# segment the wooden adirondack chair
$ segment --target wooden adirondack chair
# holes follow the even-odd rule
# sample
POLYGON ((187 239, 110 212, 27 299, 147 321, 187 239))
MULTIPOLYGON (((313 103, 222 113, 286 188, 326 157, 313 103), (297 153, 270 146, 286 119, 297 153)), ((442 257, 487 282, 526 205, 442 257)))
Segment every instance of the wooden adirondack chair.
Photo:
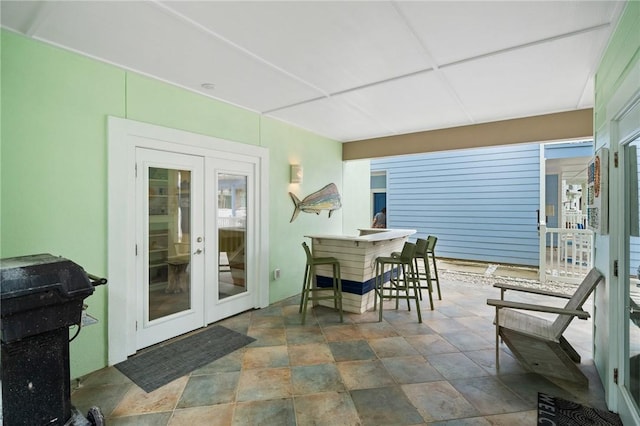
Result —
POLYGON ((589 319, 589 313, 582 310, 582 306, 597 285, 605 277, 594 267, 578 287, 573 295, 568 295, 503 284, 495 284, 494 287, 501 289, 501 299, 488 299, 487 304, 496 307, 495 325, 496 329, 496 368, 499 368, 499 339, 501 338, 518 360, 528 369, 539 374, 575 382, 584 386, 588 385, 588 380, 576 365, 580 360, 580 356, 562 335, 574 317, 589 319), (568 299, 564 308, 515 302, 504 300, 505 291, 518 291, 568 299), (554 322, 522 312, 523 310, 559 314, 554 322))

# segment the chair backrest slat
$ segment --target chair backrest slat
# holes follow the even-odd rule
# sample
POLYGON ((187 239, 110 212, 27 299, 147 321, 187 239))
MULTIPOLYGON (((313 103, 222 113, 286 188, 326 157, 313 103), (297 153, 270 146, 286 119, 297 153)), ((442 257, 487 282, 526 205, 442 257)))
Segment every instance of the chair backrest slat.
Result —
POLYGON ((428 245, 427 246, 427 250, 431 253, 433 253, 435 249, 435 248, 438 238, 432 235, 429 235, 427 238, 428 245))
POLYGON ((422 257, 426 257, 427 254, 428 242, 426 239, 418 238, 416 241, 415 246, 416 244, 415 256, 422 257))
MULTIPOLYGON (((565 309, 577 310, 581 308, 595 288, 596 286, 604 277, 601 272, 594 268, 592 268, 576 290, 565 306, 565 309)), ((551 327, 554 337, 558 338, 562 335, 574 317, 569 315, 560 315, 553 323, 551 327)))
POLYGON ((302 245, 305 251, 307 259, 307 263, 310 264, 311 262, 312 264, 313 258, 312 254, 306 242, 303 242, 302 245))
POLYGON ((401 253, 400 256, 401 261, 407 263, 411 263, 415 254, 416 250, 416 245, 413 243, 409 242, 405 242, 401 253))

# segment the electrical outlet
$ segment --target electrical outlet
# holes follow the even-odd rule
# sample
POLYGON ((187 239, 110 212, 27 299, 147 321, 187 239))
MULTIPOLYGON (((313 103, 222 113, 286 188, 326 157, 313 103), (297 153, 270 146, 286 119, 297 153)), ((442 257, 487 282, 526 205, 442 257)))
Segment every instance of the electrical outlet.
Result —
POLYGON ((281 270, 279 268, 275 268, 277 269, 274 269, 273 274, 274 280, 276 280, 280 279, 281 275, 281 270))

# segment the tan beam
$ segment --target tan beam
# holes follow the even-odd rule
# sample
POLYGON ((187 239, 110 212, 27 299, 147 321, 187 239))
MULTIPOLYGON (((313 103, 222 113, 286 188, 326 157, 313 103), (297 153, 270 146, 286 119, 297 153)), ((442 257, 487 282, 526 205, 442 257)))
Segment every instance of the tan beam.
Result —
POLYGON ((579 110, 463 126, 348 142, 343 144, 343 160, 352 160, 441 151, 504 145, 521 143, 542 142, 588 138, 593 137, 593 108, 579 110))

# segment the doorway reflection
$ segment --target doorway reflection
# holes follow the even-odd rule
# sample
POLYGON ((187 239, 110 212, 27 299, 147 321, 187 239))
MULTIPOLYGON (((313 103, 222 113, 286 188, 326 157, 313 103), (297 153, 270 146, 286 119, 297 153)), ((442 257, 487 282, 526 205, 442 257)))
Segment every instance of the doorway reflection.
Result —
POLYGON ((247 176, 223 173, 219 173, 217 181, 218 211, 217 223, 218 227, 219 291, 218 297, 221 300, 247 291, 246 274, 246 248, 247 214, 247 176))

